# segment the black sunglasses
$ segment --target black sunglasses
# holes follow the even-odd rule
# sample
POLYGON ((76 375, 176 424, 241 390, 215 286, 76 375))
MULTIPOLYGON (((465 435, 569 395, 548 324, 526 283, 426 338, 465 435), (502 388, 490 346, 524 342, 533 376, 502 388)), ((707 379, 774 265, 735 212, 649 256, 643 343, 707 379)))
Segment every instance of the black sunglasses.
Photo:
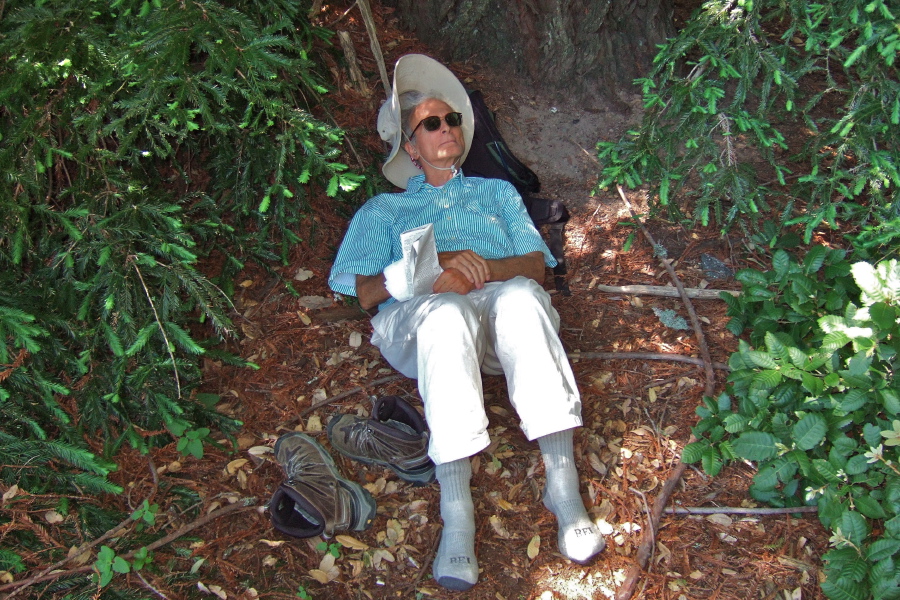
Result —
MULTIPOLYGON (((433 132, 440 129, 442 117, 436 116, 430 116, 421 120, 413 130, 409 137, 412 138, 420 126, 424 126, 424 129, 429 132, 433 132)), ((462 120, 462 113, 458 112, 450 112, 443 117, 443 121, 450 127, 457 127, 461 126, 462 120)))

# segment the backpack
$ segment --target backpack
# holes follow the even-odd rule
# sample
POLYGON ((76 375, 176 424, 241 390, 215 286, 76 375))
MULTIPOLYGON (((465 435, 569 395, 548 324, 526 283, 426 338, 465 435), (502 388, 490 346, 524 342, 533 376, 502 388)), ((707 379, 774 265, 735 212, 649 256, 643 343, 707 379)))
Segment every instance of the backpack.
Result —
POLYGON ((570 215, 562 202, 535 196, 540 190, 540 182, 536 174, 513 155, 495 124, 493 114, 486 105, 481 91, 475 90, 469 93, 474 115, 475 126, 472 142, 467 157, 461 167, 466 176, 503 179, 511 183, 520 194, 529 215, 537 228, 547 227, 549 250, 559 263, 553 269, 556 289, 564 295, 571 295, 565 277, 567 271, 564 252, 564 230, 570 215))

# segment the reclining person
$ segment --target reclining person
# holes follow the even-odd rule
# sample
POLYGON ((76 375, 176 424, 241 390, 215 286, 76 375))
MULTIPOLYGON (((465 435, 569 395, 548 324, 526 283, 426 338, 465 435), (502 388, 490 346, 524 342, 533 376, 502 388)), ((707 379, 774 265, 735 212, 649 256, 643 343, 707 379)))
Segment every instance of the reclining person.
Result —
POLYGON ((435 464, 440 488, 443 532, 432 570, 437 583, 451 590, 467 590, 477 582, 474 508, 470 489, 471 457, 489 445, 480 373, 505 375, 511 400, 528 440, 537 440, 547 472, 543 503, 557 517, 559 551, 571 560, 584 563, 602 550, 606 544, 583 506, 573 455, 573 428, 581 425, 581 402, 575 379, 558 335, 559 317, 542 285, 546 267, 556 264, 513 187, 503 180, 464 177, 460 170, 475 128, 471 107, 463 85, 442 64, 422 55, 406 55, 396 62, 392 97, 382 106, 378 121, 381 136, 394 145, 382 172, 404 192, 375 195, 354 215, 337 255, 328 284, 338 293, 357 296, 363 309, 380 308, 372 320, 372 342, 395 369, 417 380, 431 434, 428 452, 435 464), (392 281, 390 266, 402 258, 400 236, 403 232, 432 223, 441 271, 430 294, 409 297, 404 280, 392 281))

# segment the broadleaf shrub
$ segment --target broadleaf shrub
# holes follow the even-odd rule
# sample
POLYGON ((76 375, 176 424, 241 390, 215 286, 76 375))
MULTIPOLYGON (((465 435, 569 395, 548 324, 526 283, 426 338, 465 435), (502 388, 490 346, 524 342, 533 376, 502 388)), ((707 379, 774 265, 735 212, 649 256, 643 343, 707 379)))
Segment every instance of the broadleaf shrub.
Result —
POLYGON ((729 328, 737 334, 750 329, 749 342, 742 340, 728 363, 732 370, 726 392, 716 399, 706 398, 697 411, 700 419, 693 431, 699 440, 685 447, 684 461, 697 463, 706 453, 725 461, 737 458, 755 461, 759 467, 749 491, 755 499, 778 506, 816 505, 821 522, 832 531, 831 550, 824 555, 826 579, 821 587, 829 598, 900 598, 900 572, 895 565, 900 555, 900 382, 894 376, 900 351, 900 266, 895 259, 874 265, 866 262, 849 263, 843 251, 814 246, 801 261, 781 250, 774 255, 771 271, 742 273, 743 294, 738 298, 728 295, 729 328))
POLYGON ((900 214, 900 86, 896 61, 900 48, 897 6, 883 0, 838 0, 830 3, 801 0, 709 0, 657 54, 652 72, 637 82, 642 88, 645 111, 640 127, 616 141, 599 143, 599 156, 603 167, 599 188, 618 183, 633 187, 648 183, 656 210, 663 209, 676 217, 728 227, 736 222, 752 230, 762 218, 774 218, 779 226, 801 224, 807 244, 815 228, 823 224, 834 226, 841 220, 864 227, 867 241, 873 244, 896 238, 896 220, 900 214))

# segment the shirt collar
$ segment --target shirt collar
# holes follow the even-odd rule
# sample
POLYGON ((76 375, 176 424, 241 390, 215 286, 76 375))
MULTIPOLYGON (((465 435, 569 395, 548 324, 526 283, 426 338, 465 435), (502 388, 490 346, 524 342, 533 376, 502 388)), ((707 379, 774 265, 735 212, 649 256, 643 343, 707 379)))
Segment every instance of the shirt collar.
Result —
MULTIPOLYGON (((425 174, 419 174, 409 178, 406 192, 415 193, 420 191, 424 188, 438 189, 425 182, 425 174)), ((458 180, 458 185, 466 185, 466 178, 461 169, 442 187, 450 185, 456 185, 458 180)))

